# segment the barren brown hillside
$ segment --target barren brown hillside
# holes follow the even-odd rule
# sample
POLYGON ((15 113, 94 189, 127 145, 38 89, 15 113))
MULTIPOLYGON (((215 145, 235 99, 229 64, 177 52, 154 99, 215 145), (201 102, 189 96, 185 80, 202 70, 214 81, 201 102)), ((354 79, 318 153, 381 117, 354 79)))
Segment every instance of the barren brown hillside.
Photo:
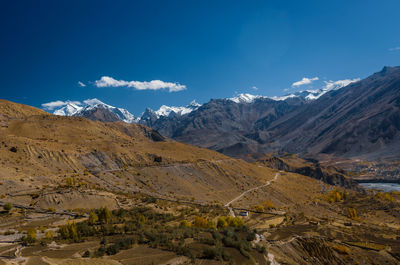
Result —
POLYGON ((63 185, 71 185, 72 179, 75 185, 100 188, 112 191, 134 192, 138 191, 171 196, 193 198, 207 201, 218 200, 225 201, 249 187, 260 185, 274 176, 274 171, 227 157, 216 152, 179 143, 165 139, 155 131, 144 126, 121 123, 108 123, 94 122, 84 118, 72 117, 62 117, 50 115, 38 109, 1 100, 0 105, 2 124, 0 131, 0 156, 2 185, 0 187, 1 194, 15 194, 19 192, 40 190, 45 187, 48 189, 63 185))

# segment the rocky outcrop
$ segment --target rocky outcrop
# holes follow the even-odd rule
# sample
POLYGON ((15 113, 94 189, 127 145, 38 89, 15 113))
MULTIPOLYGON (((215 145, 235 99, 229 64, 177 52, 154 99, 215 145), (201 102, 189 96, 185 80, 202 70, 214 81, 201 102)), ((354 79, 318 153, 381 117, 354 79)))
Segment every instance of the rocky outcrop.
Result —
POLYGON ((361 190, 358 184, 353 180, 345 176, 345 172, 343 170, 333 167, 322 167, 319 163, 314 161, 306 163, 306 165, 302 166, 297 166, 289 163, 278 157, 273 157, 259 160, 257 163, 261 163, 266 166, 276 169, 284 171, 291 172, 311 177, 322 181, 328 184, 333 185, 338 185, 347 188, 361 190))

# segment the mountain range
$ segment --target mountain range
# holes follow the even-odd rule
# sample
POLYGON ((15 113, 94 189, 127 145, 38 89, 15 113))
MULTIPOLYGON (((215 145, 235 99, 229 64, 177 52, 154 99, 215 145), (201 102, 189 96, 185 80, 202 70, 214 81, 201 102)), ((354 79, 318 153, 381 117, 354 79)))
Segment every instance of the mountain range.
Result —
POLYGON ((279 97, 269 97, 247 94, 240 94, 235 97, 222 99, 213 99, 202 105, 194 101, 184 107, 171 107, 163 105, 160 109, 155 111, 147 108, 140 117, 135 117, 126 110, 110 106, 96 99, 85 101, 86 106, 79 106, 72 103, 53 112, 57 115, 81 116, 94 120, 111 122, 120 120, 130 123, 138 123, 151 127, 167 137, 186 143, 214 150, 235 157, 242 157, 270 152, 285 152, 316 155, 323 153, 349 157, 379 158, 381 157, 398 159, 400 155, 396 150, 400 147, 399 140, 400 122, 399 109, 400 67, 385 67, 380 71, 363 80, 352 80, 340 82, 326 82, 324 89, 306 90, 279 97))
MULTIPOLYGON (((128 112, 126 109, 114 107, 95 98, 86 100, 82 103, 73 101, 67 101, 67 104, 57 109, 53 110, 53 114, 60 116, 79 116, 88 118, 95 121, 111 122, 120 120, 129 123, 140 123, 150 126, 157 120, 164 117, 171 118, 178 116, 178 117, 186 115, 196 110, 202 105, 194 100, 185 106, 171 106, 163 105, 157 110, 146 108, 139 118, 128 112)), ((269 97, 258 95, 254 95, 246 93, 238 94, 237 96, 225 99, 238 104, 243 103, 252 103, 256 100, 261 99, 270 99, 276 101, 284 101, 292 98, 301 99, 305 101, 311 101, 318 98, 327 92, 332 90, 336 90, 352 82, 358 81, 358 79, 352 80, 342 80, 335 82, 327 82, 326 86, 320 89, 309 90, 304 90, 292 93, 279 97, 269 97)))

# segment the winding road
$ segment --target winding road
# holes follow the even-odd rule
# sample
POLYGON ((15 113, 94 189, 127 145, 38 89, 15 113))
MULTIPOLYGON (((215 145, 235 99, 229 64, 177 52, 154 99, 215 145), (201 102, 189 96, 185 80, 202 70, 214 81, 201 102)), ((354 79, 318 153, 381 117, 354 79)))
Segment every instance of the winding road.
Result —
POLYGON ((225 204, 225 208, 226 206, 228 208, 230 213, 232 217, 235 217, 235 214, 231 206, 230 208, 230 205, 234 202, 238 200, 248 193, 264 187, 268 186, 274 181, 276 181, 279 175, 279 172, 277 172, 274 177, 271 181, 267 181, 267 183, 262 185, 248 190, 244 192, 238 196, 236 197, 232 200, 225 204))

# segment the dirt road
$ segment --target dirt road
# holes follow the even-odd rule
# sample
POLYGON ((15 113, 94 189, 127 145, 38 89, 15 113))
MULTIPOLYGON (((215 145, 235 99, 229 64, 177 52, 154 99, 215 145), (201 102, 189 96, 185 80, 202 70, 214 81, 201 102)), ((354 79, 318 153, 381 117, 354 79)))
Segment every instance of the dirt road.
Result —
POLYGON ((273 180, 269 181, 267 181, 267 183, 262 185, 248 190, 244 192, 230 201, 226 204, 225 205, 229 210, 230 213, 232 217, 235 217, 235 214, 231 206, 230 208, 230 205, 234 202, 238 200, 248 193, 264 187, 268 186, 274 181, 276 181, 279 175, 279 172, 277 172, 274 177, 273 180))

